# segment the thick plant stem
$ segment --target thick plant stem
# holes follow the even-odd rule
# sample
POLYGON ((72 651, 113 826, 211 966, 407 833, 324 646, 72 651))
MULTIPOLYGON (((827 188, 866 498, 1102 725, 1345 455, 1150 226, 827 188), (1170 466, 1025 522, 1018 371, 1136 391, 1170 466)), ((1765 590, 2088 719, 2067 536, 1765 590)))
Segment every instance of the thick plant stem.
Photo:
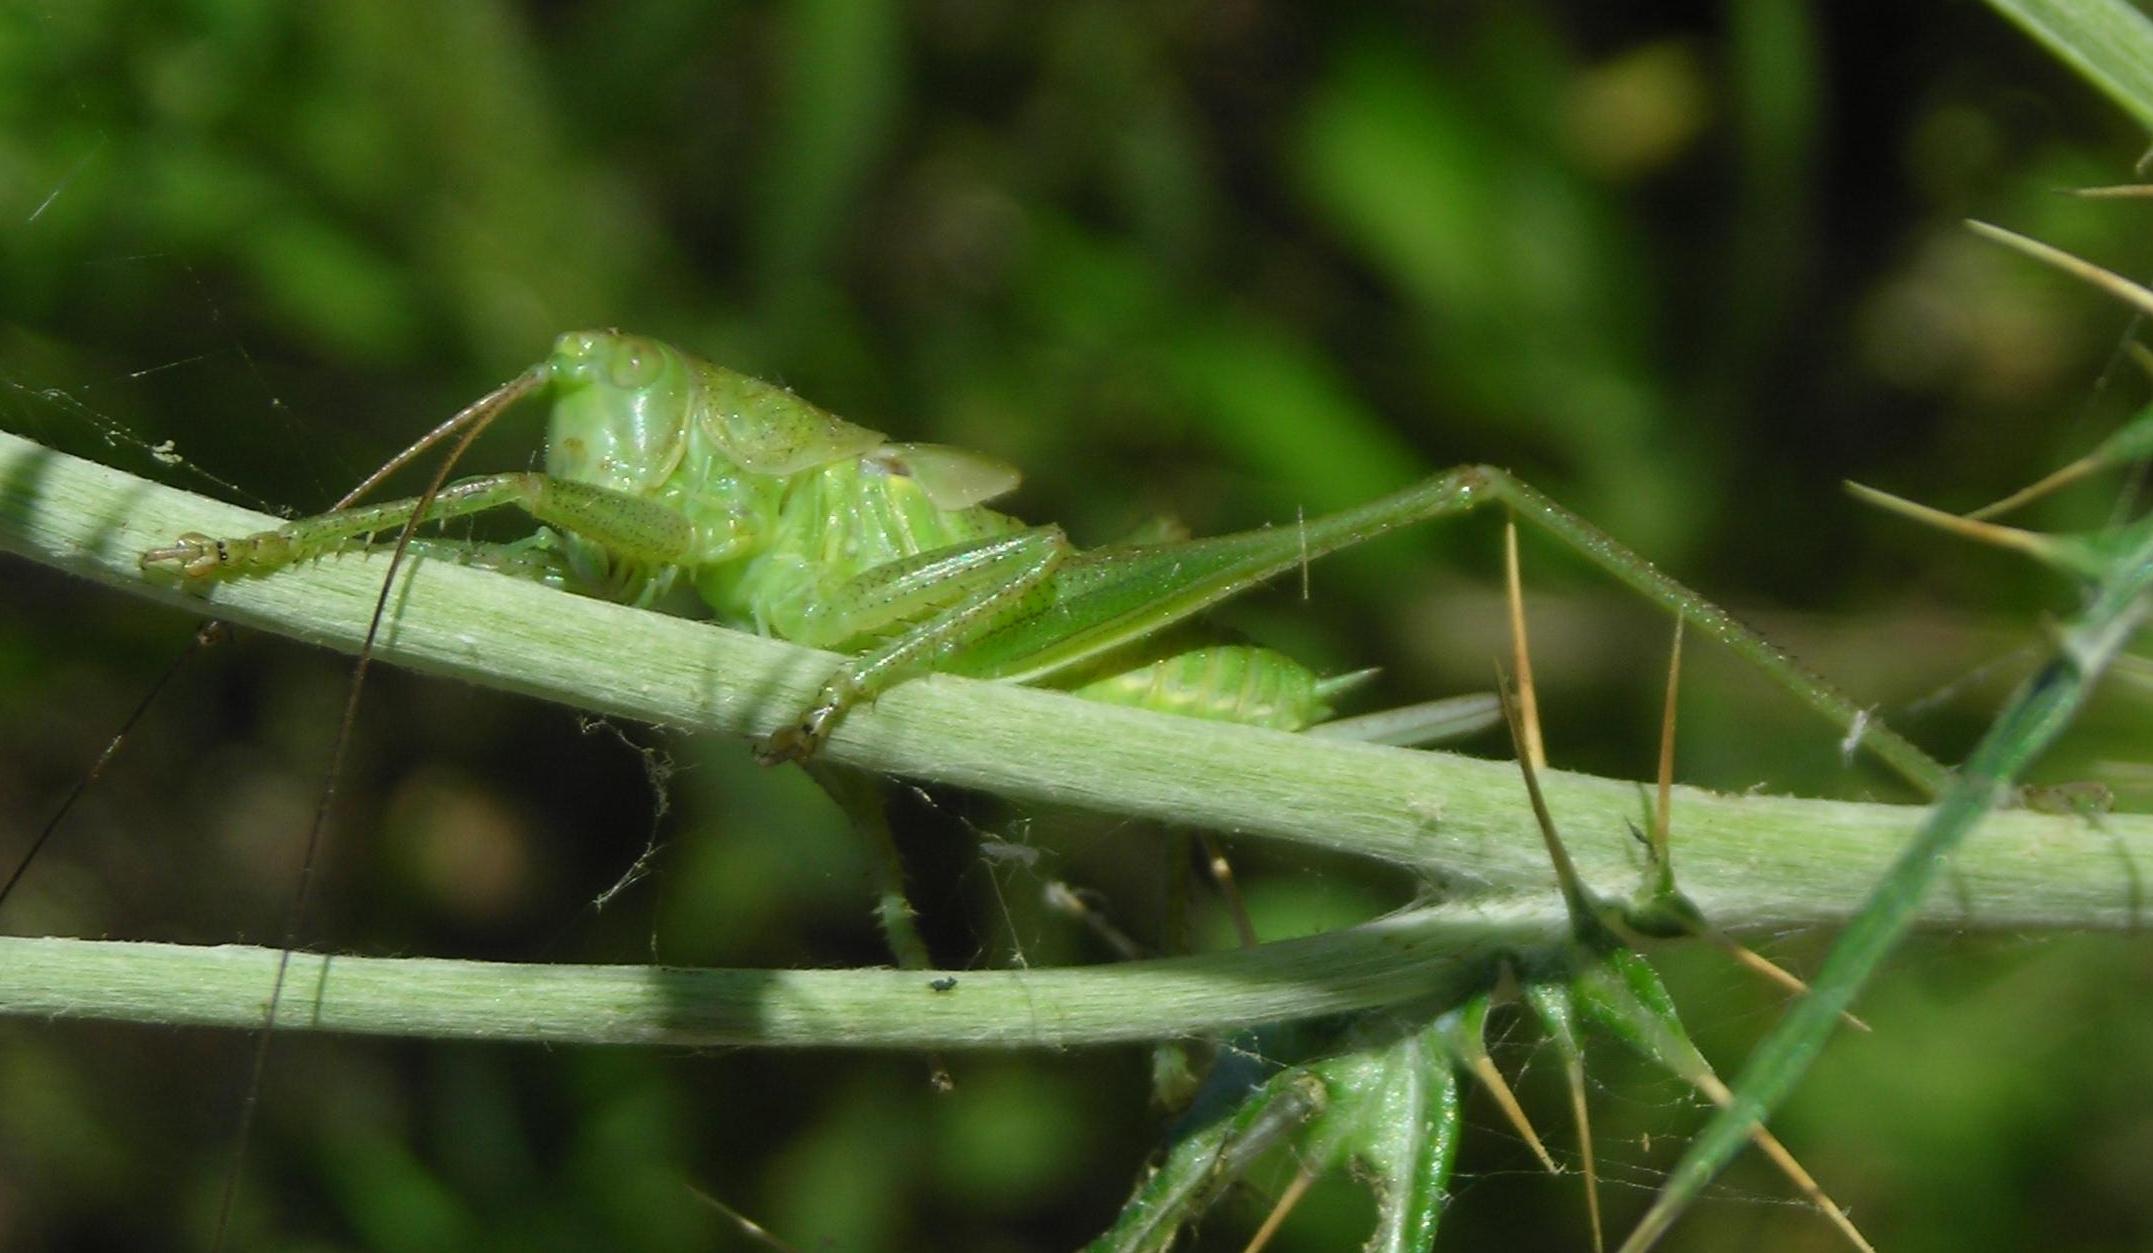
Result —
MULTIPOLYGON (((1364 855, 1439 875, 1462 900, 1447 925, 1495 929, 1494 945, 1530 946, 1560 927, 1561 910, 1511 763, 1316 739, 1097 704, 1042 690, 940 677, 905 684, 844 721, 827 750, 832 760, 874 771, 1364 855)), ((1189 968, 1208 989, 1159 999, 1119 981, 1147 967, 963 974, 963 987, 1019 989, 1003 1027, 967 1038, 916 975, 885 971, 558 974, 519 965, 457 968, 464 1003, 641 983, 641 1016, 582 1032, 533 1023, 499 1032, 535 1038, 656 1039, 959 1046, 1134 1039, 1384 1004, 1429 994, 1440 981, 1413 961, 1472 965, 1482 949, 1471 936, 1447 933, 1371 976, 1324 947, 1285 984, 1247 978, 1241 966, 1189 968), (667 1030, 684 985, 710 992, 734 1017, 685 1016, 667 1030), (761 993, 774 987, 844 1014, 792 1014, 780 1028, 761 993), (1043 1005, 1090 1004, 1101 1017, 1079 1026, 1040 1028, 1043 1005)), ((675 618, 614 606, 439 562, 417 562, 396 592, 380 655, 394 663, 648 722, 746 737, 765 733, 816 689, 833 661, 827 655, 675 618)), ((269 520, 0 435, 0 548, 172 605, 347 650, 358 641, 384 563, 355 555, 219 585, 200 599, 143 577, 137 555, 184 532, 247 533, 269 520)), ((1848 917, 1923 816, 1920 809, 1680 790, 1684 890, 1727 928, 1833 924, 1848 917)), ((2015 812, 1994 815, 1920 917, 1959 928, 2116 928, 2143 925, 2144 906, 2131 889, 2153 864, 2153 819, 2109 815, 2097 830, 2077 817, 2015 812)), ((263 979, 243 952, 10 940, 0 955, 0 1014, 76 1014, 255 1026, 263 979), (237 968, 221 1008, 172 1007, 176 985, 237 968)), ((1648 821, 1648 785, 1547 771, 1542 782, 1565 823, 1580 873, 1604 893, 1627 891, 1644 868, 1628 825, 1648 821)), ((412 1021, 384 991, 378 1017, 325 1000, 281 1026, 467 1034, 454 1020, 412 1021)), ((352 988, 357 975, 419 989, 442 964, 333 961, 331 990, 352 988)), ((1269 945, 1232 958, 1266 970, 1281 946, 1269 945)), ((1378 928, 1370 942, 1389 954, 1397 934, 1378 928)))
MULTIPOLYGON (((1125 814, 1376 858, 1436 875, 1456 892, 1551 893, 1551 878, 1511 763, 1337 741, 1105 705, 1039 689, 934 676, 903 684, 842 721, 826 750, 830 760, 876 772, 990 791, 1019 800, 1125 814)), ((834 660, 828 655, 703 624, 573 596, 481 571, 421 560, 400 581, 380 647, 383 661, 649 723, 741 737, 762 736, 815 692, 834 660)), ((138 553, 188 530, 241 534, 270 520, 0 434, 0 547, 157 601, 347 651, 360 639, 384 563, 357 553, 259 577, 229 579, 199 598, 142 576, 138 553)), ((1707 914, 1728 927, 1833 924, 1849 916, 1921 820, 1922 808, 1677 790, 1684 889, 1707 914)), ((2153 818, 2111 814, 2097 829, 2074 816, 1999 812, 1954 866, 1952 888, 1928 907, 1927 918, 1960 928, 2115 928, 2142 924, 2146 908, 2130 889, 2153 869, 2153 818)), ((1605 894, 1627 893, 1644 864, 1628 825, 1648 825, 1650 786, 1548 770, 1542 781, 1586 882, 1605 894)))
MULTIPOLYGON (((900 970, 697 970, 661 967, 537 965, 294 954, 277 1030, 563 1043, 934 1048, 1066 1047, 1185 1036, 1456 995, 1486 980, 1488 965, 1500 952, 1558 942, 1563 922, 1534 907, 1417 910, 1349 929, 1225 953, 1082 968, 935 972, 900 970)), ((260 1029, 262 999, 280 954, 272 949, 0 937, 0 1016, 73 1017, 160 1024, 260 1029)))

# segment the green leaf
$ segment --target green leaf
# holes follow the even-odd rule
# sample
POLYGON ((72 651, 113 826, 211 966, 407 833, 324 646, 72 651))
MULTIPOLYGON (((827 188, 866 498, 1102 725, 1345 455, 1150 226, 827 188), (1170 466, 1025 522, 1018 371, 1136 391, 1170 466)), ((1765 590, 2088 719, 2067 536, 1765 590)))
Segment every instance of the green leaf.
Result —
POLYGON ((1309 1070, 1297 1068, 1282 1072, 1257 1089, 1228 1117, 1218 1119, 1184 1136, 1169 1151, 1165 1161, 1147 1173, 1109 1230, 1085 1247, 1088 1253, 1145 1253, 1170 1247, 1182 1224, 1204 1211, 1224 1185, 1229 1184, 1263 1153, 1292 1137, 1331 1103, 1327 1082, 1309 1070))
POLYGON ((2125 110, 2149 131, 2153 131, 2153 24, 2125 0, 1989 0, 1994 7, 2125 110))
POLYGON ((1377 1107, 1384 1114, 1368 1129, 1360 1156, 1372 1178, 1378 1213, 1375 1231, 1364 1248, 1374 1253, 1404 1253, 1431 1248, 1449 1196, 1448 1186, 1463 1128, 1462 1097, 1453 1060, 1432 1031, 1402 1037, 1388 1052, 1386 1092, 1377 1107))

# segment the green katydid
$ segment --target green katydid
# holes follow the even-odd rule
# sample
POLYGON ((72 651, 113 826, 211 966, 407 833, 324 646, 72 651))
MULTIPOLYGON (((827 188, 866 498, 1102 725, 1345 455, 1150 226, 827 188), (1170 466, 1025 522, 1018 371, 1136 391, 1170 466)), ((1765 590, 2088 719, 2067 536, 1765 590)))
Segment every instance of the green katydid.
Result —
POLYGON ((1633 587, 1752 660, 1927 793, 1940 787, 1945 769, 1775 646, 1524 483, 1490 466, 1460 466, 1390 496, 1291 528, 1266 528, 1213 538, 1076 549, 1057 526, 1031 526, 984 506, 1017 484, 1017 472, 987 456, 946 447, 902 444, 821 410, 783 389, 710 364, 654 340, 607 330, 561 335, 549 357, 422 439, 393 466, 456 430, 467 440, 513 402, 547 391, 553 403, 544 470, 466 478, 420 498, 338 510, 241 539, 191 534, 143 554, 142 564, 193 580, 276 570, 388 530, 513 505, 545 524, 531 540, 484 551, 481 564, 645 605, 685 578, 725 622, 848 654, 817 697, 759 748, 764 762, 810 758, 846 710, 909 678, 932 672, 1069 687, 1085 696, 1298 730, 1319 722, 1346 679, 1325 679, 1269 649, 1188 642, 1173 626, 1284 571, 1398 527, 1498 502, 1555 533, 1633 587))
MULTIPOLYGON (((437 487, 412 500, 344 508, 237 539, 189 534, 142 554, 141 565, 192 581, 268 573, 402 529, 401 548, 420 524, 512 505, 531 513, 543 528, 518 544, 458 548, 461 560, 630 603, 650 604, 684 581, 726 622, 846 654, 817 697, 761 746, 764 761, 809 759, 847 710, 908 679, 932 672, 1063 687, 1085 697, 1301 731, 1322 722, 1329 700, 1357 677, 1325 678, 1269 649, 1204 640, 1182 625, 1201 611, 1302 563, 1402 526, 1497 502, 1557 535, 1657 603, 1760 665, 1921 789, 1934 790, 1947 775, 1942 767, 1757 634, 1503 470, 1462 466, 1372 503, 1302 524, 1210 538, 1075 549, 1056 527, 1033 527, 985 506, 1017 483, 1015 471, 979 453, 895 442, 773 387, 645 338, 596 330, 561 336, 549 357, 434 430, 359 489, 453 434, 467 442, 511 404, 545 394, 553 403, 544 471, 483 476, 437 487)), ((1413 739, 1421 719, 1385 736, 1413 739)), ((268 1001, 273 1022, 282 974, 268 1001)))

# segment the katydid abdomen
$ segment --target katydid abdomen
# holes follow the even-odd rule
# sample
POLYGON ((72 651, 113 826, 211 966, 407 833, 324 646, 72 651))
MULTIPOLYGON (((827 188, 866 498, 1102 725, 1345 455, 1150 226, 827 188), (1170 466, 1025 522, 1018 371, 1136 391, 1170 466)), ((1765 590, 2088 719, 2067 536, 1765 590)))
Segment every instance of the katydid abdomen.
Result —
MULTIPOLYGON (((817 628, 818 611, 867 574, 942 551, 977 551, 984 542, 1029 533, 1028 525, 980 505, 940 508, 916 475, 917 446, 885 445, 859 457, 819 467, 789 486, 769 545, 743 561, 710 566, 697 578, 697 587, 721 621, 790 640, 854 649, 888 640, 917 625, 918 617, 893 619, 885 628, 850 637, 834 637, 817 628)), ((1108 653, 1087 664, 1067 664, 1042 676, 1049 684, 1084 698, 1166 712, 1299 731, 1329 716, 1325 697, 1337 691, 1312 670, 1276 650, 1225 640, 1212 631, 1183 630, 1108 653)), ((1048 578, 1034 601, 1041 613, 1049 611, 1068 588, 1060 578, 1048 578)), ((963 670, 965 658, 956 657, 951 668, 963 670)), ((933 455, 948 456, 953 450, 931 449, 933 455)))

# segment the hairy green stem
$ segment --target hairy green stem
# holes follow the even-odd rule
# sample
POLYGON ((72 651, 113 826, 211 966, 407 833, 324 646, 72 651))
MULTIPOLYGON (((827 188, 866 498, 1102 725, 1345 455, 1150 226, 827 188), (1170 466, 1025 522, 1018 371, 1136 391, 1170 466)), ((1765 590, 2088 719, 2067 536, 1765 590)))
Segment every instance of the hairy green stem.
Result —
MULTIPOLYGON (((276 1026, 281 1030, 603 1044, 814 1046, 901 1048, 1061 1047, 1189 1036, 1462 993, 1488 980, 1488 963, 1501 952, 1559 941, 1563 924, 1535 909, 1417 910, 1348 929, 1224 953, 1079 968, 936 972, 904 970, 707 970, 641 966, 575 966, 294 954, 276 1026)), ((258 1029, 278 954, 271 949, 0 937, 0 1014, 258 1029)))
MULTIPOLYGON (((1513 764, 1349 743, 1102 705, 1036 689, 938 676, 904 684, 843 721, 826 752, 833 760, 878 772, 1363 855, 1420 870, 1455 895, 1486 894, 1525 901, 1537 927, 1562 910, 1513 764)), ((703 624, 570 596, 517 580, 437 562, 417 562, 401 578, 379 654, 392 663, 661 725, 743 737, 764 734, 806 702, 834 663, 828 655, 703 624)), ((274 521, 0 435, 0 547, 160 602, 348 651, 357 646, 384 566, 380 558, 351 555, 189 594, 141 574, 137 554, 189 530, 233 536, 274 521)), ((1921 820, 1920 808, 1678 790, 1683 888, 1715 920, 1728 927, 1834 924, 1849 917, 1921 820)), ((2146 910, 2137 888, 2153 864, 2153 819, 2111 815, 2097 828, 2075 817, 2018 812, 1994 815, 1921 915, 1929 924, 2003 928, 2139 926, 2146 910)), ((1644 865, 1628 824, 1646 825, 1647 785, 1550 771, 1542 779, 1584 878, 1609 895, 1627 894, 1644 865)), ((21 976, 11 961, 0 965, 0 1012, 57 1012, 4 1003, 21 976)), ((1106 971, 1066 971, 1079 984, 1106 971)), ((829 1044, 853 1039, 833 1026, 829 1044)), ((1219 996, 1242 986, 1224 978, 1219 996)))

